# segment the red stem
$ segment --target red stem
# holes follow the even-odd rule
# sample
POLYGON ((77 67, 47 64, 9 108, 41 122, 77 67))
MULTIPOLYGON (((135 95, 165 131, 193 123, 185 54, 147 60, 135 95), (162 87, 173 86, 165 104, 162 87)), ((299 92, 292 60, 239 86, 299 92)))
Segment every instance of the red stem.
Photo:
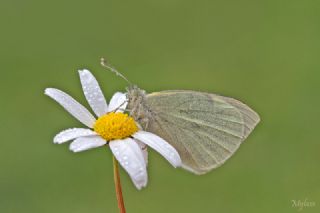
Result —
POLYGON ((120 211, 120 213, 126 213, 123 197, 122 193, 122 189, 121 185, 118 162, 113 155, 113 161, 114 175, 114 179, 116 194, 117 199, 118 203, 118 207, 120 211))

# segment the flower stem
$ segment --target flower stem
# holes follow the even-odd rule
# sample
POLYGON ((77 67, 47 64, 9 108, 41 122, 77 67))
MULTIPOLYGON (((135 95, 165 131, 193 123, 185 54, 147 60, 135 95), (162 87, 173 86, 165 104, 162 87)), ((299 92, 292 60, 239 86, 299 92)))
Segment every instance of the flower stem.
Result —
POLYGON ((122 189, 120 179, 119 169, 118 162, 114 156, 113 157, 113 161, 114 175, 114 179, 116 194, 117 199, 118 203, 118 207, 120 211, 120 213, 126 213, 123 197, 122 193, 122 189))

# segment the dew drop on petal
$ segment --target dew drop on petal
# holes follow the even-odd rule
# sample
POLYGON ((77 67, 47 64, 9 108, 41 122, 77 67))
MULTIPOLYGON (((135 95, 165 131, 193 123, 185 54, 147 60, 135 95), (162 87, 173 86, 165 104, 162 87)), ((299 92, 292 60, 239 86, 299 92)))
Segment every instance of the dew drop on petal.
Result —
POLYGON ((171 152, 170 155, 171 158, 174 158, 175 154, 176 153, 171 152))

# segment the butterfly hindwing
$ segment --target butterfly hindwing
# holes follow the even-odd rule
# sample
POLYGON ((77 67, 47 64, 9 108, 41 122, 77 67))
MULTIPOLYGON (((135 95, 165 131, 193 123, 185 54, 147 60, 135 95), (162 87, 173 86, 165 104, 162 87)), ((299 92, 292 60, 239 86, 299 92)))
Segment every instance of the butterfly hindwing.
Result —
POLYGON ((223 164, 227 159, 233 155, 240 145, 253 129, 259 121, 259 117, 254 111, 244 104, 234 99, 207 93, 188 91, 163 91, 146 95, 146 104, 152 112, 152 118, 148 124, 147 131, 153 132, 166 140, 177 149, 181 157, 184 168, 197 174, 203 174, 223 164))

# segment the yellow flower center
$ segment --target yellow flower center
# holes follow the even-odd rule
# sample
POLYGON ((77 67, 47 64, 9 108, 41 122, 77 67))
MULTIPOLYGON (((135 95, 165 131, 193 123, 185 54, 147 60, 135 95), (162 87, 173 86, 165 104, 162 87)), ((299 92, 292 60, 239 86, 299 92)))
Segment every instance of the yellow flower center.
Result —
POLYGON ((126 114, 118 112, 117 113, 113 112, 104 115, 99 118, 98 119, 94 125, 94 131, 100 135, 100 136, 108 141, 117 139, 121 139, 126 138, 138 131, 138 128, 134 120, 131 116, 129 116, 126 114))

